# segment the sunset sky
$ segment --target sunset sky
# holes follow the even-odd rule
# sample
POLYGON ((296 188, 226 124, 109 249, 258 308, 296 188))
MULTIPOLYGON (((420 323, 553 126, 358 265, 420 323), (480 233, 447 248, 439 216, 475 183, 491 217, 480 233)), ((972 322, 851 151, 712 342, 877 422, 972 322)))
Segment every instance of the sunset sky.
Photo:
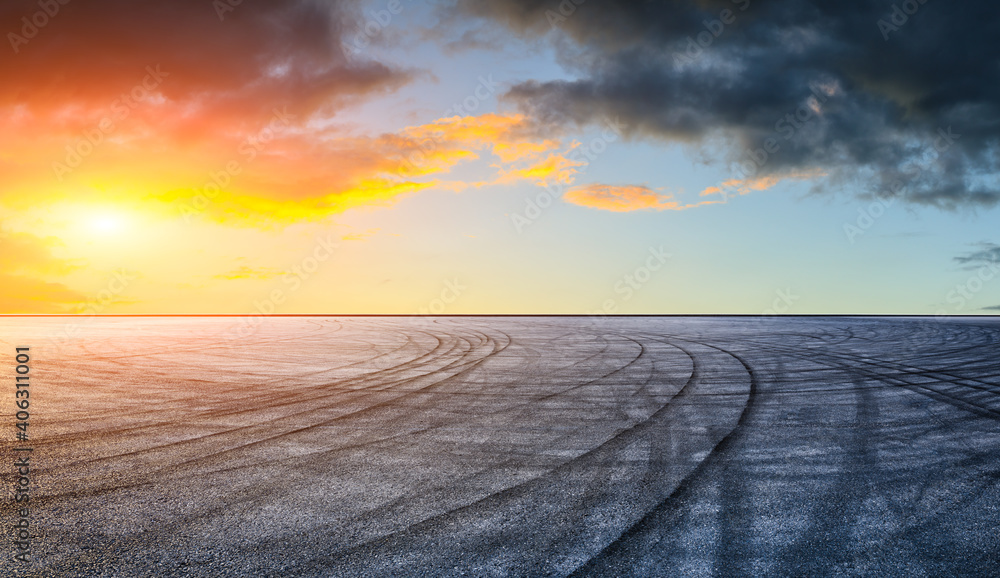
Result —
POLYGON ((672 1, 520 0, 443 1, 5 0, 0 12, 0 303, 1 313, 774 313, 980 314, 1000 311, 1000 53, 1000 12, 991 2, 679 0, 672 1))

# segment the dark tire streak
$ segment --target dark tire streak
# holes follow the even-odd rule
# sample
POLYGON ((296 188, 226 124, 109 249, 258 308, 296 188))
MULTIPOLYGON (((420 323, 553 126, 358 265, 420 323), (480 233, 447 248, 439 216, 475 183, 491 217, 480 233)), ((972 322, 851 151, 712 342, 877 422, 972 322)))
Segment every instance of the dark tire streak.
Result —
POLYGON ((574 572, 570 576, 606 575, 602 569, 608 566, 627 567, 631 557, 636 554, 631 546, 630 542, 640 540, 642 535, 655 532, 659 525, 659 518, 674 510, 689 497, 697 484, 706 483, 704 476, 709 469, 723 461, 727 452, 733 447, 751 414, 756 403, 758 385, 756 372, 741 356, 716 346, 698 341, 671 336, 671 338, 706 346, 731 356, 743 366, 750 378, 750 383, 747 401, 733 428, 715 444, 709 452, 688 475, 683 478, 674 491, 662 500, 639 520, 574 572))

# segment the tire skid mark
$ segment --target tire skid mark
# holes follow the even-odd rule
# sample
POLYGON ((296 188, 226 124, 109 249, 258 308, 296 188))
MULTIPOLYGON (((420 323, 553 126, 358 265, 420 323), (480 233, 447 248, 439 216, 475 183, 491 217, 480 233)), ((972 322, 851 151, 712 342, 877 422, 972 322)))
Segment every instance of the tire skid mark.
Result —
MULTIPOLYGON (((389 377, 394 377, 398 374, 421 369, 439 360, 449 352, 438 351, 446 346, 440 338, 435 338, 438 344, 431 350, 418 357, 392 367, 364 374, 341 380, 341 384, 348 385, 389 377)), ((295 400, 282 404, 269 404, 272 400, 288 398, 287 392, 279 391, 271 394, 257 397, 258 402, 269 407, 278 407, 301 404, 305 404, 336 395, 325 392, 311 396, 298 393, 295 400)), ((198 417, 211 417, 217 419, 257 411, 256 408, 219 411, 219 408, 210 408, 194 415, 198 417)), ((329 389, 328 384, 320 384, 309 389, 329 389)), ((378 382, 373 384, 368 388, 377 388, 385 384, 378 382)), ((242 391, 245 386, 236 385, 232 391, 242 391)), ((278 378, 270 381, 282 381, 286 378, 278 378)), ((360 391, 367 388, 358 388, 351 391, 360 391)), ((233 403, 243 403, 242 398, 233 403)), ((100 434, 107 433, 101 430, 100 434)))
MULTIPOLYGON (((88 437, 101 437, 113 434, 134 433, 164 426, 171 426, 176 424, 176 420, 167 420, 159 422, 123 428, 88 429, 83 433, 88 437)), ((432 351, 397 366, 350 378, 344 381, 351 383, 355 381, 361 383, 377 377, 386 377, 385 372, 407 371, 414 368, 413 364, 433 354, 432 351)), ((304 397, 300 394, 295 401, 277 405, 266 403, 276 399, 283 399, 288 397, 286 392, 277 392, 270 395, 258 396, 259 403, 272 407, 279 407, 283 405, 305 404, 330 396, 324 395, 317 397, 304 397)), ((194 412, 195 418, 211 417, 217 419, 257 411, 256 408, 244 410, 227 410, 219 411, 219 408, 210 408, 200 412, 194 412)), ((85 441, 79 434, 73 433, 45 437, 35 444, 42 446, 53 443, 64 444, 68 441, 85 441)), ((145 412, 157 416, 163 412, 159 409, 152 409, 145 412)), ((243 386, 236 385, 229 391, 238 392, 243 391, 243 386)), ((92 418, 96 421, 104 421, 106 417, 101 416, 92 418)), ((438 345, 435 350, 442 346, 442 342, 438 339, 438 345)), ((235 403, 243 403, 242 398, 238 398, 235 403)))
POLYGON ((633 542, 644 542, 645 537, 654 533, 659 526, 658 518, 678 509, 690 496, 698 485, 712 482, 705 478, 708 471, 723 460, 726 454, 737 441, 757 402, 758 388, 758 379, 756 373, 743 357, 717 346, 672 334, 669 338, 694 343, 717 350, 736 359, 745 369, 750 378, 750 384, 746 402, 733 428, 720 439, 699 462, 696 467, 685 476, 671 493, 660 501, 636 522, 610 543, 572 572, 569 576, 608 575, 609 567, 616 568, 620 571, 633 565, 633 542))
MULTIPOLYGON (((837 475, 832 488, 822 497, 815 500, 819 508, 809 516, 810 525, 797 538, 795 542, 781 552, 777 573, 781 575, 827 574, 849 561, 856 561, 862 553, 857 550, 857 540, 850 536, 858 527, 858 522, 864 513, 864 502, 875 490, 875 485, 881 474, 872 430, 878 427, 879 407, 872 388, 866 387, 859 373, 848 367, 842 366, 832 370, 842 372, 856 385, 850 391, 854 394, 856 409, 854 423, 843 435, 847 438, 843 461, 846 465, 837 475), (824 546, 831 543, 842 543, 852 547, 832 549, 824 546), (806 568, 801 567, 803 560, 810 565, 806 568)), ((897 520, 905 518, 906 514, 897 506, 892 512, 897 520)), ((887 535, 883 529, 867 528, 869 532, 875 531, 887 535)))
MULTIPOLYGON (((312 430, 320 426, 328 425, 334 421, 374 409, 392 401, 412 395, 417 392, 409 391, 399 395, 395 398, 345 414, 340 415, 326 421, 301 427, 207 454, 203 454, 187 460, 176 462, 164 467, 148 471, 145 477, 152 478, 165 470, 176 470, 183 466, 193 465, 238 451, 244 450, 281 439, 287 436, 312 430)), ((198 437, 126 453, 80 461, 59 466, 61 470, 80 465, 93 466, 109 460, 119 460, 124 457, 132 457, 170 448, 206 443, 213 437, 225 435, 249 429, 260 428, 259 424, 254 424, 198 437)), ((77 491, 66 494, 51 494, 52 497, 67 496, 77 497, 95 495, 119 488, 130 487, 144 484, 128 483, 123 484, 120 480, 113 480, 111 487, 94 487, 86 491, 77 491)), ((438 381, 434 381, 420 389, 431 387, 448 380, 474 367, 487 358, 483 358, 474 362, 461 363, 458 359, 441 369, 451 369, 452 365, 459 364, 459 373, 445 377, 438 381)), ((293 415, 300 415, 323 412, 328 408, 322 407, 303 411, 293 415)), ((39 473, 45 473, 47 469, 39 469, 39 473)), ((425 374, 418 377, 425 377, 430 374, 425 374)), ((194 451, 198 448, 193 448, 189 451, 194 451)), ((284 419, 291 416, 283 416, 284 419)))
MULTIPOLYGON (((365 552, 373 548, 385 549, 390 542, 404 540, 425 531, 430 531, 436 526, 449 524, 449 520, 462 515, 471 516, 480 511, 487 515, 504 509, 503 503, 511 500, 522 499, 538 490, 544 483, 562 479, 574 479, 573 471, 586 471, 589 463, 606 461, 626 447, 629 442, 642 439, 641 435, 646 433, 657 420, 662 418, 667 407, 684 394, 685 389, 698 380, 697 360, 692 357, 692 374, 678 392, 655 413, 648 418, 616 434, 608 440, 546 473, 489 495, 473 502, 447 511, 396 531, 352 546, 342 551, 330 554, 319 560, 314 560, 311 569, 328 568, 348 558, 352 556, 366 556, 365 552)), ((500 538, 495 547, 503 547, 506 538, 500 538)), ((671 344, 689 356, 691 355, 681 347, 671 344)))
MULTIPOLYGON (((368 447, 375 444, 381 443, 391 438, 383 438, 349 447, 340 447, 327 450, 323 450, 302 456, 297 456, 288 460, 289 461, 302 459, 306 457, 315 457, 318 455, 323 455, 342 452, 351 449, 356 449, 362 447, 368 447)), ((537 397, 529 399, 517 407, 506 408, 499 410, 493 413, 501 413, 518 409, 522 406, 526 406, 533 405, 533 401, 537 399, 537 397)), ((423 432, 429 431, 444 426, 431 426, 419 431, 423 432)), ((392 436, 392 438, 400 437, 406 435, 410 435, 418 432, 407 432, 396 436, 392 436)), ((408 499, 412 499, 412 496, 408 496, 408 499)), ((449 426, 454 424, 445 424, 449 426)), ((376 512, 373 510, 372 514, 376 512)), ((624 369, 624 367, 618 369, 624 369)))
MULTIPOLYGON (((259 411, 257 408, 252 408, 247 410, 232 412, 228 411, 206 410, 207 416, 216 419, 246 412, 259 411)), ((317 397, 307 397, 303 400, 299 400, 281 405, 296 405, 314 401, 320 398, 332 397, 336 394, 324 394, 317 397)), ((255 427, 260 424, 252 424, 254 425, 238 427, 233 430, 229 430, 229 432, 238 431, 255 427)), ((326 408, 315 408, 299 413, 310 413, 323 410, 326 408)), ((363 382, 366 377, 370 377, 371 373, 367 376, 359 376, 355 379, 359 382, 363 382)), ((106 435, 108 430, 102 430, 96 433, 100 435, 106 435)), ((443 348, 443 343, 439 338, 439 347, 435 349, 443 348)), ((399 370, 399 366, 394 368, 390 368, 384 371, 399 370)), ((291 417, 297 414, 284 415, 283 418, 291 417)), ((422 367, 433 360, 429 360, 425 363, 421 363, 422 367)), ((220 432, 217 434, 212 435, 221 435, 228 432, 220 432)), ((424 375, 414 377, 414 379, 424 377, 424 375)), ((281 394, 286 398, 288 394, 281 394)), ((420 357, 422 360, 426 355, 420 357)), ((263 399, 267 400, 269 398, 265 397, 263 399)), ((181 444, 185 442, 177 442, 181 444)), ((174 444, 166 444, 169 446, 174 444)), ((92 432, 88 432, 89 435, 92 432)), ((155 449, 154 447, 149 449, 155 449)), ((114 457, 113 455, 108 457, 114 457)), ((412 365, 411 361, 410 365, 412 365)))
MULTIPOLYGON (((916 509, 923 498, 924 492, 929 488, 938 486, 941 481, 953 481, 958 476, 967 475, 966 469, 973 465, 982 465, 992 452, 976 452, 968 447, 971 456, 954 465, 925 465, 919 469, 924 478, 917 499, 904 503, 895 503, 891 497, 886 499, 887 506, 893 509, 895 519, 901 521, 901 529, 893 531, 882 529, 877 549, 884 550, 895 544, 910 540, 919 532, 936 523, 945 514, 973 501, 976 495, 966 494, 960 499, 947 502, 931 515, 919 516, 916 509)), ((784 553, 782 575, 797 575, 802 569, 792 570, 790 560, 805 551, 812 560, 818 559, 817 552, 809 546, 822 541, 821 536, 829 537, 836 528, 842 531, 849 529, 847 520, 840 520, 836 525, 821 515, 811 519, 821 520, 819 529, 814 525, 807 534, 799 539, 798 546, 784 553)), ((831 368, 876 380, 885 380, 887 376, 873 375, 842 362, 831 364, 831 368)), ((978 488, 979 493, 1000 482, 1000 467, 975 477, 984 478, 978 488)), ((865 462, 865 469, 855 468, 854 476, 867 480, 868 487, 874 485, 876 478, 870 473, 877 470, 877 464, 865 462)), ((846 563, 847 552, 824 552, 830 562, 846 563)), ((863 555, 871 555, 871 551, 854 551, 854 563, 863 555)), ((809 574, 831 572, 830 568, 821 569, 811 568, 809 574)), ((951 425, 932 415, 932 420, 939 422, 945 429, 951 425)), ((800 359, 823 363, 831 363, 821 361, 799 354, 800 359)), ((860 516, 860 506, 854 508, 855 516, 860 516)), ((855 492, 857 488, 849 488, 849 492, 855 492)), ((865 388, 854 388, 860 392, 865 388)), ((869 392, 877 388, 867 388, 869 392)))
MULTIPOLYGON (((398 436, 389 436, 384 438, 380 438, 363 444, 347 446, 335 448, 328 450, 321 450, 308 455, 314 455, 320 454, 320 455, 333 452, 344 451, 344 450, 354 448, 365 445, 370 445, 377 444, 396 437, 398 436)), ((198 461, 218 455, 220 453, 225 453, 242 449, 253 444, 243 444, 245 445, 214 454, 199 457, 196 461, 198 461)), ((525 406, 529 406, 534 398, 529 398, 521 405, 525 406)), ((138 487, 148 484, 141 482, 136 484, 132 484, 126 487, 138 487)), ((265 440, 260 440, 261 442, 268 441, 272 441, 279 438, 284 434, 265 440)), ((177 466, 182 465, 189 462, 183 462, 179 464, 170 465, 170 469, 176 469, 177 466)), ((325 423, 316 424, 316 427, 321 427, 325 425, 329 425, 329 422, 325 423)), ((428 431, 435 428, 424 428, 419 431, 428 431)), ((249 467, 255 464, 247 464, 239 467, 249 467)), ((416 394, 425 393, 418 391, 410 393, 416 394)), ((116 487, 120 488, 124 486, 119 483, 116 487)), ((357 411, 361 412, 370 408, 366 408, 357 411)), ((337 420, 346 416, 338 416, 337 420)), ((198 441, 196 440, 184 440, 187 441, 198 441)), ((303 428, 307 430, 312 428, 303 428)), ((155 471, 154 473, 159 473, 159 471, 155 471)), ((287 432, 290 433, 298 433, 296 432, 287 432)), ((415 432, 407 432, 411 434, 415 432)), ((288 458, 292 460, 296 458, 288 458)), ((225 433, 224 431, 219 433, 225 433)), ((117 457, 116 455, 111 457, 117 457)), ((436 385, 432 383, 431 385, 436 385)), ((180 474, 175 474, 179 476, 180 474)))
MULTIPOLYGON (((969 400, 963 396, 957 395, 953 393, 940 391, 926 384, 913 383, 894 375, 886 375, 871 369, 858 367, 858 370, 867 376, 885 381, 889 380, 901 386, 936 400, 944 402, 971 413, 996 420, 1000 420, 1000 410, 995 409, 969 400)), ((859 363, 878 369, 885 369, 888 363, 871 361, 825 352, 812 352, 813 358, 817 357, 859 363)), ((790 355, 795 354, 787 348, 775 347, 783 350, 790 355)), ((921 375, 913 372, 902 372, 908 375, 921 375)))
MULTIPOLYGON (((261 496, 266 496, 270 490, 270 488, 265 487, 258 492, 254 492, 245 496, 242 501, 250 500, 251 501, 258 499, 261 496)), ((213 510, 213 512, 222 511, 220 510, 213 510)), ((188 519, 186 523, 188 523, 192 520, 188 519)), ((232 508, 232 503, 228 505, 232 508)))

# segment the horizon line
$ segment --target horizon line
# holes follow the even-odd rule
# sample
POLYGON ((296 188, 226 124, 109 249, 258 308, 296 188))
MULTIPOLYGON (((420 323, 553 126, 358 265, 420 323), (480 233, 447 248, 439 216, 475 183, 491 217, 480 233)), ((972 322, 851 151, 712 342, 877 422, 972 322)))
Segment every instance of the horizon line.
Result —
POLYGON ((275 318, 296 317, 404 317, 427 318, 470 317, 575 317, 590 318, 633 317, 746 317, 750 318, 787 317, 889 317, 912 318, 933 318, 1000 317, 1000 313, 952 314, 945 315, 929 314, 831 313, 798 313, 768 314, 726 313, 642 313, 618 314, 556 313, 472 313, 450 314, 388 313, 353 313, 349 314, 329 313, 273 314, 246 313, 240 314, 159 314, 155 313, 143 314, 75 314, 68 313, 52 314, 10 314, 0 313, 0 318, 47 317, 90 318, 94 317, 109 318, 154 317, 231 317, 235 318, 246 317, 271 317, 275 318))

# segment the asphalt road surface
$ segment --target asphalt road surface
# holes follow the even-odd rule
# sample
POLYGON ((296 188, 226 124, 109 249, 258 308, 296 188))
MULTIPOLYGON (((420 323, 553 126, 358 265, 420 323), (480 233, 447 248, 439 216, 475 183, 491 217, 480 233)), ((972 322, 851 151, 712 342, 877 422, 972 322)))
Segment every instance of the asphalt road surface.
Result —
POLYGON ((1000 322, 987 319, 855 318, 270 318, 251 327, 235 318, 1 319, 0 338, 9 353, 3 375, 13 375, 13 347, 32 346, 32 564, 28 567, 12 562, 14 386, 7 379, 2 400, 4 514, 2 575, 96 576, 1000 576, 1000 322))

